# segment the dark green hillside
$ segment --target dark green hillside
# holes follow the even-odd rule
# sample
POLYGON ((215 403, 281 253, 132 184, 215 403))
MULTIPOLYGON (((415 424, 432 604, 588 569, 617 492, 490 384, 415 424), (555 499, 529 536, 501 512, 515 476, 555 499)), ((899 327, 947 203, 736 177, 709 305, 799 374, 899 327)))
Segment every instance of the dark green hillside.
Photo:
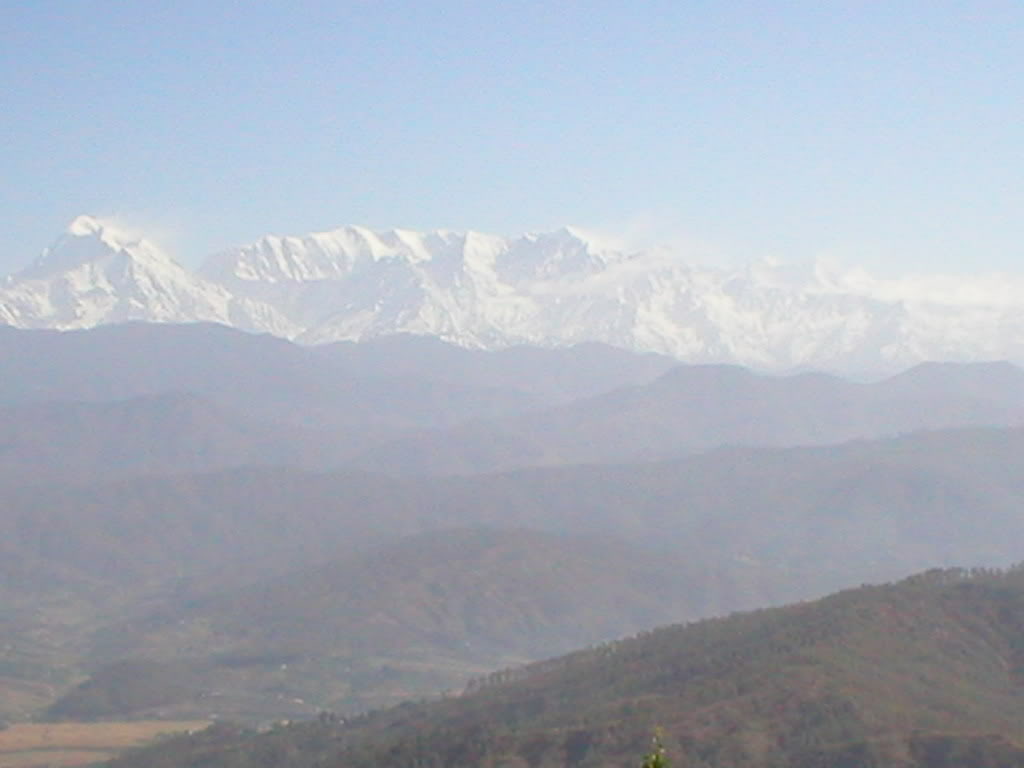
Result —
POLYGON ((933 571, 894 585, 849 590, 819 601, 668 628, 484 679, 463 696, 423 705, 405 705, 341 724, 326 719, 256 735, 221 729, 116 761, 118 768, 306 766, 613 766, 636 765, 657 725, 675 765, 706 768, 1002 768, 1024 764, 1024 571, 1004 574, 933 571))

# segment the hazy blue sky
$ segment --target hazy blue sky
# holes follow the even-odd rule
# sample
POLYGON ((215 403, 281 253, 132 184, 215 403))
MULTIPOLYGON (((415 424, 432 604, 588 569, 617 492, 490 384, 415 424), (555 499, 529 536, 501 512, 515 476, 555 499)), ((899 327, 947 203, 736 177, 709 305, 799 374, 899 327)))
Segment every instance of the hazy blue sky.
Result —
POLYGON ((681 242, 695 260, 808 259, 824 254, 889 272, 1024 270, 1024 3, 1014 2, 573 2, 120 2, 9 0, 0 4, 0 272, 22 267, 78 213, 114 215, 152 231, 184 261, 267 232, 298 233, 355 223, 378 227, 478 229, 509 234, 570 224, 623 234, 636 242, 681 242))

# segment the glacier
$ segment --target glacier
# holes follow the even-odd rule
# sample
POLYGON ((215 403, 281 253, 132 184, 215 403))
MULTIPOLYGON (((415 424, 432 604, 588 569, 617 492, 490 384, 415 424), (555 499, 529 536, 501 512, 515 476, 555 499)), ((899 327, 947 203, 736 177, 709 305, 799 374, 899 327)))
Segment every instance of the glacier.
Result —
POLYGON ((270 236, 210 256, 199 269, 191 272, 147 240, 95 217, 80 216, 29 267, 0 281, 0 322, 22 328, 76 329, 127 321, 174 323, 217 322, 247 331, 268 333, 305 344, 365 339, 399 333, 430 335, 461 346, 490 349, 515 345, 558 346, 595 341, 628 349, 661 353, 689 362, 735 363, 761 370, 819 369, 846 372, 895 370, 926 360, 974 361, 1000 359, 1024 361, 1024 280, 1005 276, 876 278, 863 270, 757 262, 737 269, 694 265, 667 249, 624 251, 574 227, 510 238, 470 231, 372 230, 354 226, 298 236, 270 236))

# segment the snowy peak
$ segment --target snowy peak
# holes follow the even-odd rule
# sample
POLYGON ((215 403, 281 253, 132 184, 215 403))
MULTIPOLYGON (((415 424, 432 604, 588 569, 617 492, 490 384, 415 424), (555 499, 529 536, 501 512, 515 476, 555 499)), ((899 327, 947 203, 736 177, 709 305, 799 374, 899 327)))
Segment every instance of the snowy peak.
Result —
POLYGON ((441 229, 425 233, 401 229, 395 229, 378 232, 361 227, 352 226, 298 237, 266 236, 253 243, 217 254, 209 258, 200 272, 207 278, 221 282, 301 283, 343 279, 357 271, 388 263, 411 265, 465 255, 468 248, 493 250, 500 239, 477 233, 457 233, 441 229))
POLYGON ((213 256, 200 273, 234 293, 277 307, 293 324, 305 328, 298 340, 311 343, 367 338, 394 333, 433 335, 466 346, 487 347, 521 343, 558 344, 536 330, 525 332, 514 326, 546 320, 532 295, 557 291, 557 286, 601 273, 616 257, 569 228, 543 234, 530 234, 512 239, 471 231, 436 230, 423 232, 401 229, 375 231, 360 227, 349 227, 298 237, 268 236, 248 245, 213 256))
POLYGON ((585 252, 594 255, 621 255, 622 249, 607 242, 598 235, 575 226, 564 226, 551 232, 533 233, 524 236, 523 239, 538 243, 553 251, 585 252))
POLYGON ((508 277, 552 278, 570 273, 589 272, 601 269, 616 255, 595 238, 577 229, 567 227, 549 233, 527 234, 513 240, 473 231, 436 230, 425 232, 402 229, 375 231, 361 227, 352 226, 298 237, 267 236, 251 244, 219 253, 209 258, 200 272, 206 277, 220 282, 241 281, 278 283, 285 282, 298 283, 342 279, 358 271, 383 264, 415 266, 429 264, 470 264, 478 266, 497 263, 502 273, 508 277))
POLYGON ((112 222, 88 215, 80 215, 69 224, 67 230, 68 235, 79 237, 96 237, 113 248, 120 248, 139 244, 142 240, 141 236, 132 235, 122 228, 112 222))
POLYGON ((504 279, 514 282, 524 280, 555 280, 572 275, 578 278, 603 271, 610 263, 621 260, 622 255, 601 245, 597 240, 574 228, 564 227, 551 233, 528 234, 508 243, 499 263, 499 272, 504 279))
POLYGON ((80 215, 73 220, 68 226, 67 231, 68 235, 81 236, 99 235, 102 236, 107 226, 99 219, 89 215, 80 215))
POLYGON ((137 263, 151 268, 182 269, 153 243, 138 236, 132 235, 112 224, 90 216, 83 215, 76 218, 69 225, 65 233, 49 247, 45 249, 30 267, 16 277, 24 279, 36 279, 68 272, 82 267, 117 264, 122 270, 130 263, 137 263))
POLYGON ((628 349, 657 352, 693 362, 734 363, 762 369, 819 368, 857 372, 894 370, 925 360, 979 361, 997 359, 1024 360, 1024 281, 990 276, 967 280, 931 276, 882 281, 861 270, 842 270, 830 265, 793 266, 764 260, 736 270, 690 265, 669 249, 630 252, 584 230, 571 227, 508 238, 471 231, 390 229, 378 231, 355 226, 296 236, 271 235, 210 257, 197 275, 183 268, 150 241, 112 222, 82 215, 29 268, 0 282, 0 322, 23 327, 76 328, 127 320, 176 323, 210 321, 312 343, 367 339, 398 333, 434 336, 467 347, 499 348, 519 344, 552 347, 594 341, 628 349))
POLYGON ((70 329, 131 320, 178 323, 208 321, 234 325, 252 330, 271 330, 279 333, 288 329, 273 310, 238 301, 224 289, 191 274, 151 242, 111 223, 89 216, 79 216, 70 223, 67 230, 26 269, 9 277, 0 288, 0 319, 19 327, 70 329))

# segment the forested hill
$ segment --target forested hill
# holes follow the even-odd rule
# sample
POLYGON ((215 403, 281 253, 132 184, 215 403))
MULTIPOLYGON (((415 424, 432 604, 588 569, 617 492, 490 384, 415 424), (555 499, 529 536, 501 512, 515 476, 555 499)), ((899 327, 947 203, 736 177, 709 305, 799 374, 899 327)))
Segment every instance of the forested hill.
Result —
POLYGON ((278 728, 259 734, 222 726, 124 757, 112 764, 118 768, 169 768, 175 766, 309 768, 313 766, 466 767, 624 766, 638 764, 655 728, 660 728, 673 766, 727 768, 1006 768, 1024 765, 1024 569, 1007 572, 932 571, 892 585, 848 590, 818 601, 667 628, 483 679, 461 696, 432 703, 404 705, 342 723, 325 714, 319 721, 278 728))

